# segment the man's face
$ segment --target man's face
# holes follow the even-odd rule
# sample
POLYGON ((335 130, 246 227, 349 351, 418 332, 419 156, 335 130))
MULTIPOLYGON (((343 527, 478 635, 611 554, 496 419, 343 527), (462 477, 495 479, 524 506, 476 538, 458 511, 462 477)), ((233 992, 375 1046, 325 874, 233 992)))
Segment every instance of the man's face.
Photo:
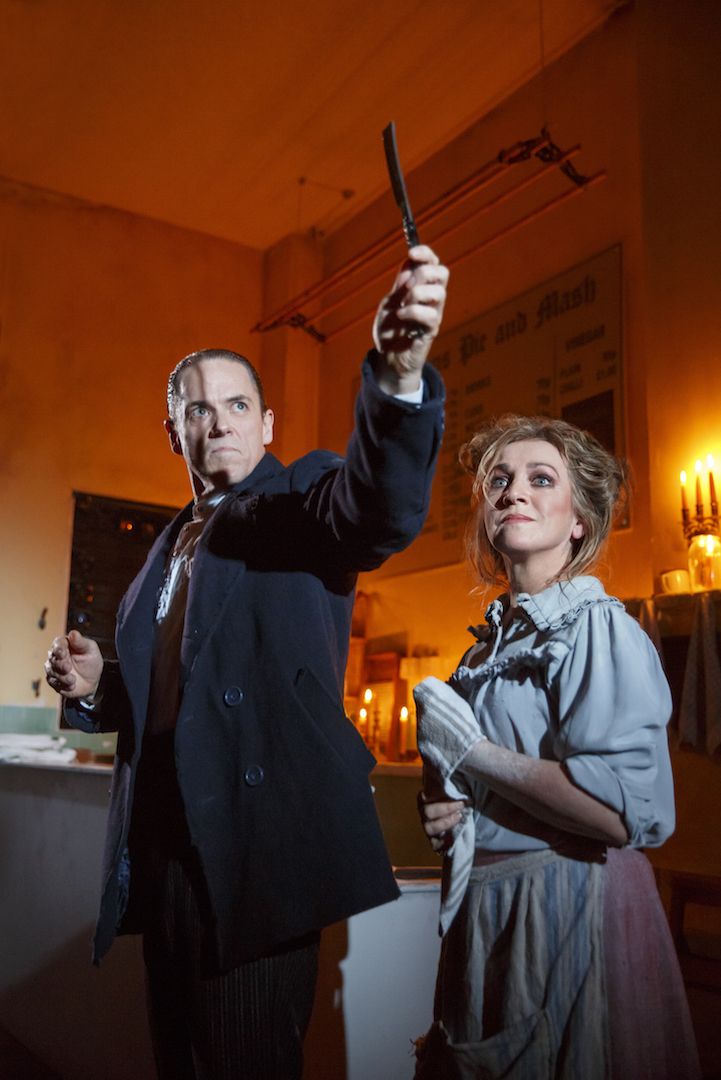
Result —
POLYGON ((179 379, 179 394, 173 418, 165 423, 173 451, 184 456, 196 495, 206 494, 239 483, 253 471, 264 455, 266 446, 272 441, 274 416, 271 409, 262 414, 259 396, 251 375, 243 364, 226 359, 203 360, 185 370, 179 379))

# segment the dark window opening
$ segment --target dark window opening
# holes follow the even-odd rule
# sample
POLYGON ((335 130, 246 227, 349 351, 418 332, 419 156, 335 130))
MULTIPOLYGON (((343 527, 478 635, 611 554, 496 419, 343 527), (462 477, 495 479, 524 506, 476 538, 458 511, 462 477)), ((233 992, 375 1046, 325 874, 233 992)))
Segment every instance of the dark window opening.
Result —
POLYGON ((117 499, 74 491, 75 506, 67 626, 67 632, 74 629, 97 641, 105 659, 117 659, 114 640, 116 614, 120 602, 129 585, 142 567, 155 540, 178 512, 177 508, 117 499))

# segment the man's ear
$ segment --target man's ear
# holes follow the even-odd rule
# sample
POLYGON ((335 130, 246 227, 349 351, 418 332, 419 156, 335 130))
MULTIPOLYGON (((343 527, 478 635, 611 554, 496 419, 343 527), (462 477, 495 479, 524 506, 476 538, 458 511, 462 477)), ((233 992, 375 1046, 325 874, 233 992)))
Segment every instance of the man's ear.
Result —
POLYGON ((263 415, 263 446, 267 446, 272 442, 273 438, 274 412, 270 409, 267 409, 263 415))
POLYGON ((169 438, 171 448, 174 453, 182 456, 183 452, 179 436, 174 424, 172 420, 169 419, 164 421, 164 426, 169 438))

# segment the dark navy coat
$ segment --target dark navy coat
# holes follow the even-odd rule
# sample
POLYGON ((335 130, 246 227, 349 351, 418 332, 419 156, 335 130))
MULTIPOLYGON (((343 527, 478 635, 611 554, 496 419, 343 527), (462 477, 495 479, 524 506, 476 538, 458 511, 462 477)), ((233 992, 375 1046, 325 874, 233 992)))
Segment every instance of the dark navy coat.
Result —
MULTIPOLYGON (((344 457, 316 450, 285 468, 270 452, 223 501, 205 526, 193 560, 181 654, 182 697, 175 736, 176 767, 189 829, 207 880, 221 965, 230 967, 398 895, 373 803, 368 774, 375 761, 343 709, 343 686, 356 577, 407 546, 420 532, 428 510, 432 477, 442 435, 443 386, 438 374, 427 366, 425 402, 418 408, 381 393, 367 358, 356 408, 356 426, 344 457)), ((102 704, 91 712, 70 701, 65 708, 69 722, 88 731, 119 731, 94 954, 99 962, 117 933, 143 929, 123 922, 130 872, 127 849, 134 785, 148 706, 156 602, 174 540, 193 510, 190 503, 162 533, 119 607, 116 638, 119 661, 106 663, 102 704)))

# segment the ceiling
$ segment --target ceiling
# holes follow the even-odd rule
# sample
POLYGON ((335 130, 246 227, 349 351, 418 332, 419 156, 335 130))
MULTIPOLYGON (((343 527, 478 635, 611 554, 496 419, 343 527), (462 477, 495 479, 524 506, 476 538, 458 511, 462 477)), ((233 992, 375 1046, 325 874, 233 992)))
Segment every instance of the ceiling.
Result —
POLYGON ((0 175, 264 249, 291 232, 315 228, 329 233, 388 187, 380 131, 395 119, 401 160, 407 173, 535 74, 602 21, 621 0, 349 0, 0 0, 0 175))

